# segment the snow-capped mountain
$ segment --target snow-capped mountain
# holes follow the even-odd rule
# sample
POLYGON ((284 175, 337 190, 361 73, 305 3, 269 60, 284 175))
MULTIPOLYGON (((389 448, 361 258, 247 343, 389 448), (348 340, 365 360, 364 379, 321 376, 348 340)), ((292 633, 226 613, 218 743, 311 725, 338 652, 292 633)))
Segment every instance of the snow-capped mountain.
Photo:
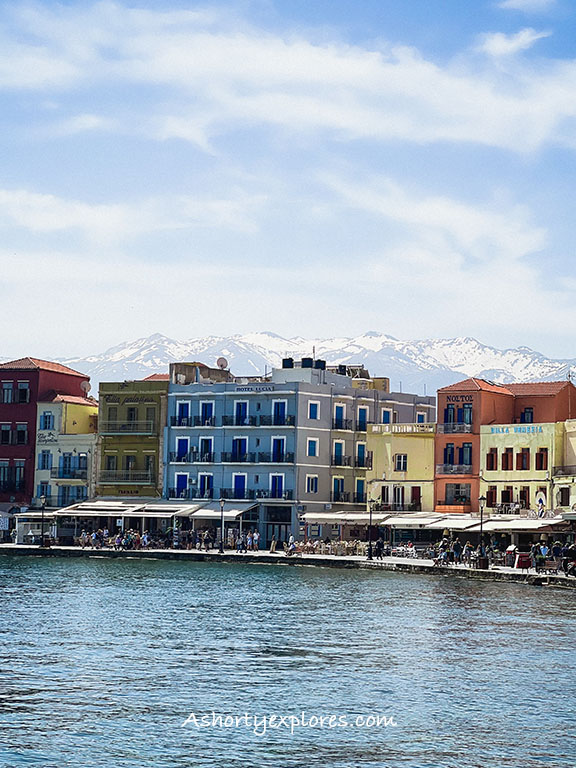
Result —
POLYGON ((498 382, 511 382, 564 379, 570 371, 576 371, 576 359, 554 360, 526 347, 501 350, 481 343, 470 337, 438 340, 401 341, 385 334, 372 331, 359 336, 324 339, 285 338, 270 332, 255 333, 225 337, 213 336, 178 341, 159 334, 118 345, 100 354, 82 358, 68 358, 62 362, 91 376, 94 390, 99 382, 143 378, 153 373, 167 372, 169 362, 198 361, 214 366, 218 357, 224 356, 236 375, 254 375, 279 366, 284 356, 297 358, 313 355, 330 363, 363 363, 371 374, 390 377, 392 390, 434 394, 437 388, 472 375, 498 382))

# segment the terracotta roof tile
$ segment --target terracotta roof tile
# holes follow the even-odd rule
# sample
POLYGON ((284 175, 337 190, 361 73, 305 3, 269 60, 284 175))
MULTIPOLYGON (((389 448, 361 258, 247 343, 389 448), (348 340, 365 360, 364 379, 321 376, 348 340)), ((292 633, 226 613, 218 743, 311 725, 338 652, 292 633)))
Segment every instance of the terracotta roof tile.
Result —
POLYGON ((539 382, 531 382, 506 385, 515 396, 542 395, 556 395, 570 383, 566 380, 561 381, 539 382))
POLYGON ((67 403, 90 406, 98 407, 98 401, 95 399, 90 397, 86 398, 80 396, 76 396, 61 394, 56 394, 55 397, 46 402, 67 403))
POLYGON ((35 370, 39 369, 57 373, 61 373, 88 378, 88 376, 61 364, 30 357, 26 357, 0 364, 0 369, 7 370, 35 370))
POLYGON ((501 385, 478 378, 471 377, 462 381, 442 388, 437 391, 440 393, 454 391, 485 391, 508 395, 512 395, 512 393, 508 387, 508 385, 501 385))
POLYGON ((155 373, 143 379, 143 381, 167 381, 170 379, 170 375, 166 373, 155 373))

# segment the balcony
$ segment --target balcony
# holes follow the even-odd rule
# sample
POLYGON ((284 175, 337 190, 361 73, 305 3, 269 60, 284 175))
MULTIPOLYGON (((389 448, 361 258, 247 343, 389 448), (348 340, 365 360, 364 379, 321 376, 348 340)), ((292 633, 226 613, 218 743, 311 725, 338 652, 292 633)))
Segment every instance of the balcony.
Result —
POLYGON ((294 453, 290 452, 280 453, 260 452, 256 455, 258 455, 258 462, 263 463, 294 463, 294 453))
POLYGON ((358 432, 367 432, 369 426, 373 423, 366 420, 359 420, 361 421, 356 421, 355 427, 355 431, 358 432))
POLYGON ((348 455, 331 455, 331 466, 338 466, 349 467, 353 466, 352 456, 348 455))
POLYGON ((565 465, 563 466, 558 466, 553 468, 553 475, 560 476, 572 476, 570 475, 576 476, 576 465, 565 465))
POLYGON ((471 505, 470 500, 459 501, 453 500, 440 500, 436 502, 436 507, 435 511, 441 514, 456 513, 467 514, 471 514, 471 505))
POLYGON ((373 463, 372 457, 372 453, 369 452, 363 457, 356 456, 354 460, 354 466, 358 468, 372 469, 373 463))
POLYGON ((212 427, 216 426, 216 418, 213 416, 209 417, 195 416, 172 416, 170 419, 170 425, 174 427, 212 427))
POLYGON ((220 498, 224 499, 247 500, 254 500, 256 493, 254 489, 248 489, 238 490, 233 488, 231 489, 220 489, 220 498))
POLYGON ((293 490, 255 490, 255 497, 259 499, 266 499, 289 500, 293 499, 293 490))
POLYGON ((193 499, 204 500, 209 500, 214 498, 214 490, 211 488, 201 491, 195 488, 177 489, 171 487, 168 491, 168 498, 173 499, 182 499, 189 500, 193 499))
POLYGON ((350 502, 350 493, 346 491, 332 491, 329 499, 333 502, 350 502))
POLYGON ((442 464, 440 465, 436 465, 436 474, 451 474, 455 475, 472 474, 472 465, 466 464, 459 465, 451 464, 442 464))
POLYGON ((193 416, 193 425, 196 427, 216 427, 216 420, 215 416, 205 417, 207 416, 193 416))
POLYGON ((128 434, 139 435, 153 435, 156 431, 155 426, 153 421, 105 421, 100 424, 99 430, 101 434, 106 435, 128 434))
POLYGON ((394 503, 376 502, 373 508, 373 511, 386 512, 413 512, 422 511, 422 506, 420 502, 404 503, 394 503))
POLYGON ((336 419, 336 418, 332 420, 332 429, 337 430, 352 430, 352 419, 336 419))
POLYGON ((295 426, 295 417, 292 415, 286 415, 282 416, 278 415, 261 415, 259 418, 259 422, 260 426, 295 426))
POLYGON ((254 463, 256 460, 256 453, 252 452, 243 453, 231 452, 223 452, 221 455, 221 463, 254 463))
POLYGON ((365 504, 367 500, 367 496, 366 493, 354 493, 353 497, 354 503, 359 504, 365 504))
POLYGON ((149 471, 143 470, 101 470, 99 474, 99 484, 154 484, 155 480, 154 473, 149 471))
POLYGON ((192 451, 185 454, 179 454, 175 452, 170 452, 169 459, 170 463, 214 463, 216 455, 212 452, 202 453, 192 451))
POLYGON ((242 417, 230 416, 222 416, 222 426, 229 426, 248 427, 257 426, 257 416, 246 416, 242 417))
POLYGON ((472 433, 472 424, 464 423, 445 423, 443 424, 438 424, 437 429, 438 433, 451 434, 472 433))
POLYGON ((426 434, 435 434, 437 424, 425 423, 396 423, 394 424, 373 424, 370 428, 371 433, 376 434, 413 434, 417 435, 426 434))
POLYGON ((56 479, 78 480, 87 481, 88 475, 88 469, 75 469, 58 467, 60 468, 52 468, 50 471, 50 477, 56 479))

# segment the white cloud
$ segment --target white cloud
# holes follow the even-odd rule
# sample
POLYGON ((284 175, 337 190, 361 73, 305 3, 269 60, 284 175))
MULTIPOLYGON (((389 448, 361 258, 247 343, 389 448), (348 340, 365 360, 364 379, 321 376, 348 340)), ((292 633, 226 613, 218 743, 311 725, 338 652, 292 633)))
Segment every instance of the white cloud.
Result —
POLYGON ((546 11, 556 4, 556 0, 504 0, 497 5, 501 8, 508 10, 516 10, 528 13, 537 13, 546 11))
POLYGON ((76 231, 89 239, 106 242, 138 237, 154 232, 198 228, 226 229, 249 233, 257 230, 258 215, 266 202, 264 196, 248 195, 240 192, 226 199, 215 199, 187 196, 143 200, 132 204, 89 204, 75 200, 69 200, 48 194, 41 194, 20 189, 16 190, 0 189, 0 225, 21 227, 34 233, 48 233, 76 231))
MULTIPOLYGON (((237 18, 184 12, 135 11, 107 2, 84 8, 62 6, 15 12, 15 27, 6 42, 9 47, 0 70, 0 87, 59 91, 72 99, 79 93, 92 99, 99 122, 85 121, 85 130, 109 129, 116 124, 121 133, 184 139, 211 153, 215 137, 243 126, 270 126, 297 133, 319 133, 341 140, 369 139, 377 141, 472 142, 526 153, 553 141, 572 147, 576 142, 576 104, 570 96, 576 86, 576 60, 549 61, 537 70, 520 61, 502 78, 501 61, 479 67, 474 51, 463 52, 451 62, 440 65, 425 58, 414 48, 382 46, 378 49, 308 40, 301 35, 273 34, 240 22, 237 18), (108 102, 116 87, 123 89, 128 85, 138 89, 138 98, 122 102, 122 120, 108 102), (35 40, 29 44, 12 42, 21 33, 35 40)), ((499 58, 528 47, 547 33, 527 29, 509 37, 498 32, 483 39, 484 50, 499 58)), ((77 109, 69 120, 69 130, 82 130, 77 109)))
POLYGON ((552 32, 546 31, 537 31, 531 28, 525 28, 514 34, 508 35, 501 33, 488 33, 481 36, 481 41, 477 49, 494 57, 513 55, 529 48, 537 41, 550 36, 552 32))

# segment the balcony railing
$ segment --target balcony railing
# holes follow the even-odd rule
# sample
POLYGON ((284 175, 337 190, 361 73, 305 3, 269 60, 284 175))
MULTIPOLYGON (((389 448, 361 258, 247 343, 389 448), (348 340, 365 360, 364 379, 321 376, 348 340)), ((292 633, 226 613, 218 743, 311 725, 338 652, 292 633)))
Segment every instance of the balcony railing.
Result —
POLYGON ((363 457, 356 456, 354 460, 354 466, 358 468, 372 469, 373 463, 372 454, 373 453, 369 452, 363 457))
POLYGON ((215 416, 205 417, 207 416, 193 416, 193 425, 197 427, 212 427, 216 426, 216 420, 215 416))
POLYGON ((397 423, 395 424, 375 424, 371 425, 370 430, 373 434, 432 434, 436 432, 436 424, 430 423, 397 423))
POLYGON ((272 499, 283 500, 293 500, 293 490, 256 490, 255 495, 256 498, 272 499))
POLYGON ((212 488, 201 491, 195 488, 190 488, 180 489, 170 488, 168 491, 168 498, 179 499, 210 499, 214 498, 214 489, 212 488))
POLYGON ((294 463, 294 453, 290 452, 277 453, 273 452, 258 452, 258 462, 265 463, 294 463))
POLYGON ((181 416, 177 415, 170 418, 170 422, 171 426, 180 427, 190 427, 194 426, 196 427, 201 426, 212 427, 216 425, 216 420, 214 416, 210 417, 192 416, 181 416))
POLYGON ((354 498, 354 503, 361 504, 365 504, 367 500, 367 496, 366 493, 354 493, 353 500, 354 498))
POLYGON ((153 484, 155 480, 154 473, 149 471, 133 470, 101 470, 99 474, 99 484, 153 484))
POLYGON ((254 500, 256 493, 254 489, 245 489, 241 490, 237 489, 224 488, 220 490, 220 498, 226 499, 245 500, 254 500))
POLYGON ((373 508, 374 511, 389 512, 400 512, 398 511, 407 512, 414 512, 423 510, 420 502, 402 503, 393 503, 377 502, 373 508))
POLYGON ((472 433, 472 424, 464 423, 445 423, 443 424, 438 424, 437 429, 438 433, 450 434, 465 433, 472 433))
POLYGON ((342 466, 351 467, 353 464, 352 460, 352 456, 348 455, 331 455, 331 466, 342 466))
POLYGON ((50 477, 57 479, 86 480, 88 476, 88 469, 71 469, 59 467, 50 469, 50 477))
POLYGON ((202 453, 191 451, 185 454, 180 454, 176 452, 171 452, 168 460, 172 463, 213 463, 216 459, 215 453, 211 452, 202 453))
POLYGON ((350 493, 346 491, 332 491, 330 497, 332 502, 350 502, 350 493))
POLYGON ((224 415, 226 416, 222 416, 222 426, 257 426, 257 416, 245 416, 241 417, 235 416, 228 416, 224 415))
POLYGON ((358 432, 367 432, 368 428, 372 423, 372 422, 365 420, 359 420, 361 421, 356 421, 355 427, 355 431, 358 432))
POLYGON ((553 475, 563 476, 576 475, 576 465, 566 465, 562 466, 558 466, 553 468, 553 475))
POLYGON ((453 464, 441 464, 436 466, 436 474, 454 474, 458 475, 465 474, 472 474, 472 465, 466 464, 457 465, 453 464))
POLYGON ((99 429, 101 434, 139 434, 148 435, 155 434, 155 426, 153 421, 105 421, 100 423, 99 429))
POLYGON ((278 415, 261 415, 259 418, 259 422, 260 426, 294 426, 295 422, 295 418, 294 415, 286 415, 282 416, 278 415))
POLYGON ((242 453, 234 452, 223 452, 221 455, 221 463, 254 463, 256 460, 256 452, 246 452, 242 453))
POLYGON ((332 428, 335 430, 352 430, 352 419, 340 419, 334 418, 332 422, 332 428))

